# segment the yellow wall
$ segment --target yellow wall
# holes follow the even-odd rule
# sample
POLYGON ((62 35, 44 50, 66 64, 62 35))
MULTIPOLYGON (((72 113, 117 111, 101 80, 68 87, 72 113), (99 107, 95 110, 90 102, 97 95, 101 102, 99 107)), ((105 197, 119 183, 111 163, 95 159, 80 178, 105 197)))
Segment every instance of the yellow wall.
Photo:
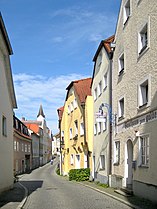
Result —
MULTIPOLYGON (((84 156, 87 151, 87 147, 86 147, 84 135, 80 135, 80 125, 83 121, 84 123, 83 114, 84 114, 79 100, 72 87, 70 91, 66 102, 65 101, 64 110, 61 123, 61 132, 64 131, 64 143, 65 141, 64 149, 62 149, 62 155, 64 159, 64 163, 62 165, 62 170, 63 175, 67 175, 70 169, 74 169, 79 167, 76 166, 76 155, 80 155, 80 168, 84 168, 86 163, 85 164, 84 156), (68 112, 68 105, 72 105, 71 104, 76 97, 77 103, 77 107, 73 109, 74 110, 69 113, 68 112), (75 129, 75 121, 77 121, 78 125, 78 135, 79 136, 75 137, 76 132, 75 129), (73 164, 71 164, 71 157, 72 153, 74 157, 73 164), (72 128, 72 137, 70 140, 70 128, 72 128)), ((88 96, 86 100, 85 107, 85 113, 86 117, 85 121, 86 125, 86 139, 88 143, 87 143, 89 147, 89 151, 92 152, 93 146, 93 101, 92 96, 88 96)), ((90 168, 92 168, 91 158, 90 156, 90 168)))

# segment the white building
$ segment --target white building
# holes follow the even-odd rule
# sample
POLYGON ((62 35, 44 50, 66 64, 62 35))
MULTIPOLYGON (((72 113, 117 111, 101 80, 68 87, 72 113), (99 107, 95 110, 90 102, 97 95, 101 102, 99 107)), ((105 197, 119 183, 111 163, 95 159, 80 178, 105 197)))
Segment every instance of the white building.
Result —
POLYGON ((157 148, 157 142, 156 138, 157 134, 157 65, 157 37, 156 33, 157 29, 157 0, 122 0, 117 25, 115 37, 115 49, 113 59, 113 111, 117 118, 117 122, 113 130, 113 157, 114 155, 112 171, 114 175, 112 179, 111 184, 132 189, 135 194, 149 199, 153 201, 157 201, 157 177, 156 173, 157 169, 157 165, 156 161, 157 157, 156 146, 157 148))
POLYGON ((60 134, 59 133, 54 135, 53 134, 52 147, 52 155, 58 155, 59 157, 60 153, 60 134))
POLYGON ((9 56, 13 54, 11 47, 5 27, 1 14, 0 15, 0 172, 1 170, 0 179, 0 192, 1 192, 8 189, 12 187, 13 183, 13 108, 17 108, 16 100, 14 90, 10 62, 10 58, 9 56))

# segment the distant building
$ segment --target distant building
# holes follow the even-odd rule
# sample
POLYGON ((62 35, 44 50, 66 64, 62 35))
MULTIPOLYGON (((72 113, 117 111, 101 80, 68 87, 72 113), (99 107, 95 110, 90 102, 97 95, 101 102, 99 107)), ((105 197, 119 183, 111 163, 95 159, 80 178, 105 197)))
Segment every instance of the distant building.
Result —
POLYGON ((40 105, 39 112, 37 116, 37 120, 26 120, 22 121, 29 129, 33 131, 37 134, 38 134, 40 139, 39 141, 39 145, 40 165, 44 165, 45 164, 49 161, 50 161, 51 157, 52 147, 52 139, 50 131, 51 130, 47 127, 45 117, 43 110, 42 105, 40 105))
POLYGON ((60 133, 53 135, 52 146, 52 155, 60 155, 60 133))
POLYGON ((91 78, 81 79, 83 80, 72 81, 67 88, 67 94, 65 103, 64 108, 59 108, 58 111, 59 119, 59 123, 61 138, 61 172, 63 175, 67 175, 70 169, 89 168, 92 170, 92 162, 93 140, 93 99, 91 95, 91 89, 90 91, 91 82, 91 78))
POLYGON ((111 44, 114 40, 114 36, 108 37, 108 39, 101 41, 95 55, 93 60, 94 62, 94 68, 91 87, 94 100, 94 130, 93 153, 93 176, 94 180, 103 183, 108 184, 109 180, 108 178, 111 173, 111 168, 112 164, 111 157, 112 153, 111 148, 112 144, 111 137, 111 116, 112 118, 111 111, 112 107, 111 94, 111 89, 112 83, 111 79, 112 73, 112 55, 111 44))
POLYGON ((12 50, 7 33, 1 14, 0 15, 0 172, 1 170, 0 179, 0 193, 5 190, 10 189, 13 185, 13 108, 17 108, 16 100, 15 95, 13 84, 11 68, 10 61, 10 55, 14 54, 13 53, 12 50))
POLYGON ((32 140, 28 130, 27 126, 24 125, 18 118, 14 116, 13 118, 14 122, 13 124, 14 130, 14 145, 13 143, 14 151, 14 174, 19 174, 23 173, 28 172, 32 169, 32 140))

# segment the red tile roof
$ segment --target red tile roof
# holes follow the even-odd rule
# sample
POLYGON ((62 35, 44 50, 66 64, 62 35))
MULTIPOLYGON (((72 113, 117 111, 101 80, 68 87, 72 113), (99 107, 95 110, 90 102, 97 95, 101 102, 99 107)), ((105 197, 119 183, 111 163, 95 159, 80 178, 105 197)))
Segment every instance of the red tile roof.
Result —
POLYGON ((63 113, 64 109, 64 106, 57 109, 57 110, 59 118, 60 121, 62 118, 63 113))
POLYGON ((111 44, 114 40, 115 36, 113 34, 112 36, 106 39, 101 41, 97 50, 93 59, 93 61, 96 61, 98 55, 102 47, 104 47, 109 55, 110 51, 111 53, 111 45, 110 47, 111 44))
POLYGON ((26 128, 28 128, 36 133, 36 134, 39 133, 39 124, 27 123, 24 124, 28 127, 26 128))
POLYGON ((71 88, 73 86, 76 93, 81 103, 85 103, 86 97, 89 95, 91 95, 91 90, 90 88, 92 79, 90 78, 85 78, 87 79, 75 80, 77 81, 72 81, 66 89, 67 90, 68 90, 66 98, 67 101, 69 91, 71 88))

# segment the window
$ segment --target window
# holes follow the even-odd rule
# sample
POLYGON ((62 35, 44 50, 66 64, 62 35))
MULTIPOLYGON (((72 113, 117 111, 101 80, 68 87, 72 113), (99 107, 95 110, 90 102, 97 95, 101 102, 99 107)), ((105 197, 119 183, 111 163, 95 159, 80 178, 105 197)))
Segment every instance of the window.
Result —
POLYGON ((101 131, 101 122, 98 122, 97 125, 97 130, 99 134, 101 131))
POLYGON ((77 120, 74 122, 75 126, 75 136, 79 135, 78 134, 78 121, 77 120))
POLYGON ((74 104, 75 103, 71 102, 71 113, 74 109, 74 104))
POLYGON ((97 124, 94 124, 94 135, 98 134, 97 133, 97 124))
POLYGON ((115 160, 114 158, 114 164, 119 164, 120 162, 120 141, 115 141, 115 147, 114 148, 115 152, 114 156, 115 160))
POLYGON ((19 151, 19 142, 17 142, 17 151, 19 151))
POLYGON ((7 124, 6 117, 4 115, 2 118, 2 130, 3 136, 7 136, 7 124))
POLYGON ((71 154, 70 161, 72 166, 74 163, 74 154, 71 154))
POLYGON ((27 144, 25 144, 25 152, 27 152, 27 144))
POLYGON ((24 150, 24 144, 22 142, 22 153, 24 150))
POLYGON ((61 144, 64 144, 64 131, 62 131, 61 134, 61 144))
POLYGON ((94 93, 94 102, 96 100, 98 95, 97 90, 97 88, 95 88, 94 93))
POLYGON ((31 146, 29 145, 28 145, 28 150, 29 154, 31 150, 31 146))
POLYGON ((106 121, 104 122, 102 122, 103 131, 105 131, 107 129, 107 125, 106 121))
POLYGON ((105 168, 105 155, 100 155, 100 169, 104 170, 105 168))
POLYGON ((118 112, 119 118, 125 117, 124 116, 124 97, 119 100, 118 109, 119 107, 118 112))
POLYGON ((70 128, 70 139, 72 139, 72 128, 70 128))
POLYGON ((124 71, 124 52, 119 58, 119 75, 121 75, 124 71))
POLYGON ((129 18, 131 13, 130 10, 130 0, 128 0, 124 6, 124 11, 123 9, 124 12, 123 14, 124 18, 124 22, 123 20, 124 25, 125 25, 129 18))
POLYGON ((80 125, 80 135, 84 135, 84 124, 82 122, 80 125))
POLYGON ((107 73, 106 73, 103 78, 103 82, 104 84, 103 89, 106 89, 107 87, 107 73))
POLYGON ((14 149, 16 152, 16 141, 14 141, 14 149))
POLYGON ((141 149, 140 151, 141 155, 141 165, 146 166, 148 166, 149 160, 149 136, 147 135, 148 136, 144 135, 146 136, 142 136, 140 137, 141 149))
POLYGON ((77 107, 77 101, 75 97, 74 102, 74 109, 78 108, 77 107))
POLYGON ((139 53, 140 54, 147 48, 148 44, 148 24, 146 24, 142 29, 139 34, 139 42, 138 44, 139 50, 138 49, 139 53))
POLYGON ((98 85, 98 95, 99 97, 102 93, 102 81, 100 81, 98 85))
POLYGON ((70 105, 68 105, 68 114, 70 114, 71 110, 70 105))
POLYGON ((149 101, 149 87, 148 83, 149 83, 147 78, 144 82, 139 85, 139 107, 141 107, 147 105, 149 101))

